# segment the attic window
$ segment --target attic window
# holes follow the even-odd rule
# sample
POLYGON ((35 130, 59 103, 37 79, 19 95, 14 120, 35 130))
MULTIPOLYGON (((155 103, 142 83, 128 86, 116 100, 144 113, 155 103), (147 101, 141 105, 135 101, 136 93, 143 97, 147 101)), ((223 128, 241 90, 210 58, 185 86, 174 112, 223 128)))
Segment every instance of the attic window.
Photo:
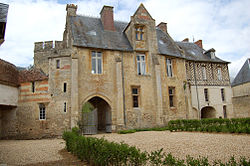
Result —
POLYGON ((144 36, 144 27, 142 26, 137 26, 135 29, 136 40, 143 40, 144 36))
POLYGON ((211 59, 215 59, 215 53, 213 52, 209 53, 211 54, 211 59))

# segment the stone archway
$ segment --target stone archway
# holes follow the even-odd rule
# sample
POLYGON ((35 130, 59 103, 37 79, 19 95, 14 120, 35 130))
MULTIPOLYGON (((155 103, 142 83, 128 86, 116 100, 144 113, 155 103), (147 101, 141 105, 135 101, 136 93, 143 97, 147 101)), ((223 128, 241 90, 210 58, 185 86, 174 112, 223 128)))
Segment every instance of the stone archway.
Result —
POLYGON ((213 107, 209 106, 205 106, 207 107, 203 107, 201 110, 201 118, 215 118, 216 116, 216 111, 213 107))
POLYGON ((91 98, 87 101, 87 102, 91 104, 93 106, 93 110, 89 113, 87 113, 83 116, 85 116, 84 120, 88 119, 87 123, 86 121, 84 122, 85 126, 85 130, 87 126, 87 130, 84 131, 83 135, 84 134, 95 134, 98 132, 112 132, 111 126, 112 122, 111 117, 111 108, 109 104, 103 98, 96 96, 91 98), (85 117, 88 116, 87 118, 85 117))

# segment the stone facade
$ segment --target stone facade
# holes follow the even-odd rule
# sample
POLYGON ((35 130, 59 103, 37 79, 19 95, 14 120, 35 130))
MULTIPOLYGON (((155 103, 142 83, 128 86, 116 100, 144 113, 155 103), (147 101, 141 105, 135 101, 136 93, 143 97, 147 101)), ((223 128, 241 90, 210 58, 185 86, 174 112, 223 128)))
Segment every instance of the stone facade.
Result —
MULTIPOLYGON (((16 138, 37 138, 57 136, 61 135, 63 131, 78 125, 81 118, 83 105, 87 102, 91 103, 94 107, 95 116, 89 126, 96 126, 97 130, 109 132, 123 129, 140 128, 148 128, 166 125, 171 119, 199 119, 203 108, 209 106, 214 109, 214 113, 208 110, 206 114, 213 117, 223 117, 223 105, 231 111, 231 92, 228 74, 227 62, 216 59, 215 62, 202 53, 207 59, 201 62, 189 58, 184 46, 180 46, 168 35, 166 23, 160 23, 156 28, 154 20, 142 4, 131 18, 129 23, 113 21, 113 7, 104 6, 101 12, 100 19, 76 15, 77 6, 71 4, 66 7, 67 13, 65 30, 63 36, 63 41, 56 41, 36 42, 34 50, 34 69, 26 72, 18 73, 27 77, 20 77, 18 92, 18 105, 16 112, 14 126, 16 138), (203 90, 205 86, 209 92, 209 102, 204 102, 203 90), (221 68, 222 79, 218 80, 215 75, 217 68, 221 68), (207 79, 202 81, 202 66, 206 67, 207 79), (222 103, 219 94, 222 87, 225 91, 225 99, 222 103), (197 102, 196 90, 198 89, 199 99, 197 102)), ((228 111, 228 118, 232 113, 228 111)), ((201 40, 198 45, 202 46, 201 40)), ((193 46, 197 44, 189 43, 193 46)), ((5 133, 4 137, 9 135, 5 133)))

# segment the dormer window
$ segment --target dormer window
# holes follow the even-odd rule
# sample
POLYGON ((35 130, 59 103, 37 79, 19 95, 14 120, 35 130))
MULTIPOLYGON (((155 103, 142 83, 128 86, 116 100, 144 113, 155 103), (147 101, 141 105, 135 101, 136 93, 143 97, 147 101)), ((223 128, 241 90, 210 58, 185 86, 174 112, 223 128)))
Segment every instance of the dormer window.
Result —
POLYGON ((211 53, 211 59, 215 59, 215 52, 211 52, 210 55, 211 53))
POLYGON ((144 38, 144 27, 142 26, 137 26, 135 29, 136 40, 143 40, 144 38))

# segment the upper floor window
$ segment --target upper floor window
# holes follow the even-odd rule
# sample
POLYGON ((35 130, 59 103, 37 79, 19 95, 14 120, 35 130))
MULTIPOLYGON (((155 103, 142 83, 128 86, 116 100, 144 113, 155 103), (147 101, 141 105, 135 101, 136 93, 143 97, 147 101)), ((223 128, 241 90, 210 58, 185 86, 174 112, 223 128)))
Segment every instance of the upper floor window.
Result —
POLYGON ((222 101, 225 101, 225 92, 223 88, 221 90, 221 95, 222 101))
POLYGON ((45 110, 46 112, 45 105, 43 104, 39 104, 39 109, 40 111, 39 116, 39 120, 45 120, 46 118, 46 114, 45 110))
POLYGON ((60 60, 56 60, 56 68, 59 69, 60 67, 60 60))
POLYGON ((34 94, 35 91, 35 82, 32 82, 32 86, 31 89, 34 94))
POLYGON ((221 68, 218 68, 217 70, 217 74, 218 80, 222 80, 222 77, 221 68))
POLYGON ((208 93, 208 89, 204 89, 204 91, 205 101, 209 101, 208 93))
POLYGON ((175 105, 175 100, 174 102, 175 98, 175 88, 173 87, 169 87, 168 91, 169 89, 169 103, 170 107, 174 107, 175 105))
POLYGON ((143 40, 144 36, 144 31, 143 26, 139 26, 135 28, 136 32, 135 30, 136 40, 143 40))
POLYGON ((138 75, 145 75, 146 73, 146 65, 145 58, 145 54, 137 54, 136 58, 137 62, 137 71, 138 75))
POLYGON ((67 104, 68 103, 64 102, 64 112, 67 112, 67 104))
POLYGON ((63 92, 67 92, 67 83, 64 83, 63 86, 63 92))
POLYGON ((167 74, 168 77, 172 77, 173 75, 173 69, 172 60, 168 58, 166 58, 167 74))
POLYGON ((138 108, 139 106, 139 88, 138 87, 134 87, 132 88, 132 92, 133 106, 134 108, 138 108))
POLYGON ((102 72, 102 53, 100 52, 92 51, 91 59, 92 63, 92 74, 101 74, 102 72))
POLYGON ((205 80, 207 79, 206 72, 206 67, 204 66, 202 66, 202 79, 205 80))

